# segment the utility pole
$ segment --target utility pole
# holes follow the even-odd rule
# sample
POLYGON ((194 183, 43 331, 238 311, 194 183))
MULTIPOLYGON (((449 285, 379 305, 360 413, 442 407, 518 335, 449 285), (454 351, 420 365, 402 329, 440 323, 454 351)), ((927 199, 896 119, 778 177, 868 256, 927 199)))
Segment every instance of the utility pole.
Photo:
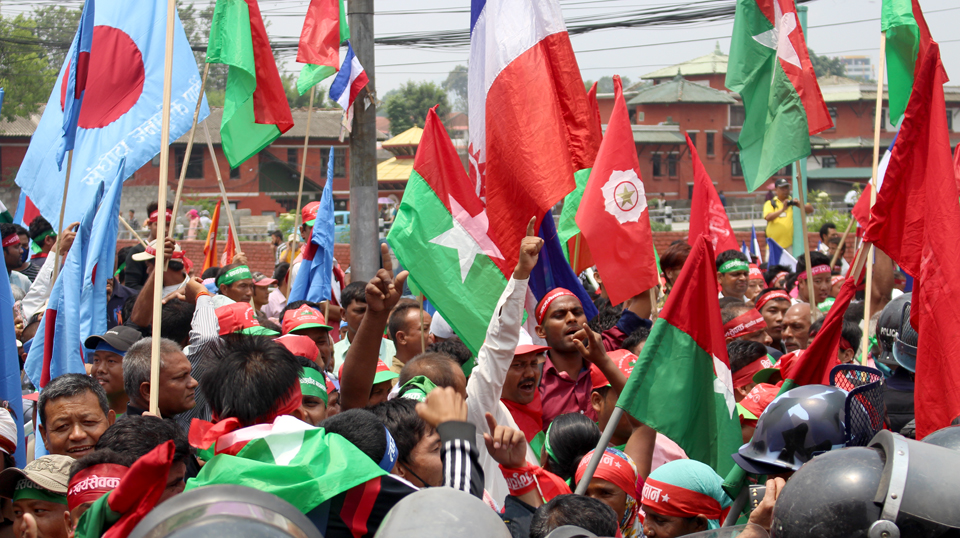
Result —
POLYGON ((349 0, 348 4, 352 46, 369 79, 366 89, 360 92, 354 106, 354 116, 350 141, 350 215, 351 275, 352 281, 366 281, 373 277, 380 266, 379 229, 377 208, 378 190, 376 171, 376 103, 367 107, 367 95, 375 96, 374 8, 374 0, 349 0))

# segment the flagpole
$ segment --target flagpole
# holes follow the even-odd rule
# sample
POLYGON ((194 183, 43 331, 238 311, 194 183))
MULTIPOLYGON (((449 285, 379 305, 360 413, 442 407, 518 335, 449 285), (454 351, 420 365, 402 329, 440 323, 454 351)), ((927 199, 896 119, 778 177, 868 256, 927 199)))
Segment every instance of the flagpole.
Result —
POLYGON ((292 264, 295 257, 293 254, 299 247, 299 232, 302 203, 302 197, 306 166, 307 166, 307 156, 309 144, 312 115, 316 91, 316 84, 311 89, 310 98, 307 112, 306 131, 304 139, 303 155, 302 157, 297 202, 297 206, 295 216, 295 224, 293 232, 294 239, 289 248, 290 263, 292 264))
POLYGON ((236 252, 235 255, 242 253, 238 231, 235 224, 234 219, 223 182, 219 165, 212 142, 211 137, 207 123, 205 121, 202 125, 205 133, 206 142, 213 164, 219 188, 222 196, 224 209, 226 210, 230 229, 233 235, 236 252))
MULTIPOLYGON (((179 178, 172 211, 173 221, 175 221, 178 211, 187 168, 190 160, 194 143, 196 128, 198 121, 199 112, 201 107, 210 66, 210 63, 205 63, 201 85, 194 114, 182 165, 179 178)), ((168 233, 170 237, 172 237, 174 226, 172 226, 168 233)))
POLYGON ((810 307, 811 324, 814 320, 814 312, 817 307, 815 292, 812 275, 812 271, 809 246, 809 240, 807 230, 806 204, 805 195, 806 190, 801 176, 800 161, 798 160, 795 165, 796 169, 796 178, 799 186, 798 191, 800 198, 800 206, 803 246, 806 271, 807 275, 808 299, 810 307))
POLYGON ((621 407, 615 407, 610 416, 606 427, 582 477, 578 483, 575 494, 580 495, 584 495, 589 484, 614 434, 624 412, 621 407))
MULTIPOLYGON (((174 36, 176 13, 176 0, 167 0, 164 73, 160 155, 158 189, 158 206, 161 216, 166 209, 169 166, 169 145, 173 68, 174 36)), ((161 271, 159 278, 155 275, 155 283, 153 292, 152 334, 156 337, 151 339, 151 359, 149 412, 160 417, 158 405, 159 394, 160 340, 162 317, 162 271, 166 266, 164 258, 164 237, 166 237, 166 219, 161 217, 157 219, 157 238, 154 271, 161 271)))
POLYGON ((122 216, 118 216, 120 221, 140 244, 145 248, 149 246, 148 245, 122 216))
POLYGON ((57 239, 58 237, 58 243, 55 247, 55 262, 52 282, 56 282, 58 276, 60 264, 60 245, 59 241, 62 236, 65 212, 65 208, 67 200, 68 190, 72 165, 72 158, 73 150, 69 150, 67 158, 67 167, 60 213, 57 239))
MULTIPOLYGON (((868 224, 872 214, 872 208, 875 204, 878 187, 879 149, 880 143, 880 131, 882 115, 883 91, 883 80, 885 72, 885 59, 886 37, 885 31, 881 33, 879 56, 879 63, 874 129, 870 202, 871 211, 868 215, 868 224)), ((873 262, 874 246, 868 243, 863 246, 866 250, 866 269, 864 303, 864 316, 861 347, 861 362, 865 362, 868 351, 869 341, 869 324, 871 316, 871 304, 873 284, 873 262)))
POLYGON ((580 249, 581 233, 578 232, 576 236, 574 249, 574 253, 572 258, 573 262, 572 268, 579 278, 579 273, 577 273, 577 269, 579 261, 580 249))
POLYGON ((420 325, 421 329, 420 332, 421 348, 422 352, 426 352, 425 335, 423 330, 424 318, 424 311, 423 307, 424 299, 424 295, 420 294, 418 297, 419 301, 420 315, 420 325))

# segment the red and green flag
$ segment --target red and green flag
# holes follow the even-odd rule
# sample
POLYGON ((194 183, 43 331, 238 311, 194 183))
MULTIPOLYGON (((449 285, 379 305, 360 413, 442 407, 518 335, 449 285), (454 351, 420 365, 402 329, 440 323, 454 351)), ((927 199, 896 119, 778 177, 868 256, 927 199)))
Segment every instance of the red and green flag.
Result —
POLYGON ((734 466, 731 456, 742 445, 742 435, 735 401, 716 287, 717 280, 714 251, 707 236, 700 236, 694 243, 690 254, 664 307, 655 323, 617 404, 634 418, 648 425, 680 445, 689 457, 708 464, 723 476, 734 466))
POLYGON ((300 95, 304 94, 317 84, 338 71, 340 63, 339 54, 340 44, 349 40, 350 34, 346 12, 346 0, 311 0, 306 14, 298 48, 297 63, 304 63, 297 81, 297 88, 300 95))
POLYGON ((740 161, 748 191, 754 191, 784 166, 811 155, 809 136, 833 127, 833 123, 822 97, 808 53, 793 0, 738 0, 725 84, 727 88, 740 94, 744 104, 745 118, 737 143, 740 150, 740 161))
POLYGON ((917 0, 883 0, 881 14, 881 29, 886 35, 885 55, 887 70, 889 117, 891 125, 897 125, 906 108, 913 86, 916 72, 919 67, 918 60, 932 41, 931 35, 917 0))
POLYGON ((256 0, 217 0, 210 33, 206 62, 229 65, 220 133, 223 150, 230 166, 234 168, 270 144, 293 126, 293 119, 256 0))
POLYGON ((512 270, 506 263, 506 255, 489 224, 486 209, 467 175, 456 151, 434 108, 429 111, 414 163, 414 169, 406 186, 400 207, 387 239, 403 267, 409 271, 412 284, 427 297, 466 345, 476 355, 483 343, 488 325, 512 270))

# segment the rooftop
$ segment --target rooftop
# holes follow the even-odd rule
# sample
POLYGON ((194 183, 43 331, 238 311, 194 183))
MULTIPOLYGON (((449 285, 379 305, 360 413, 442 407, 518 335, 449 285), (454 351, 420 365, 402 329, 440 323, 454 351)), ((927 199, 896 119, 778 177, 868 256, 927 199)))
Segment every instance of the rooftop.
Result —
POLYGON ((627 105, 654 104, 689 103, 724 104, 736 104, 737 102, 729 93, 717 90, 704 85, 689 81, 677 74, 671 81, 655 85, 645 86, 638 90, 637 95, 628 101, 627 105))
POLYGON ((678 64, 649 73, 641 76, 644 79, 656 79, 671 78, 678 75, 685 76, 700 75, 725 74, 727 70, 728 56, 722 53, 718 41, 712 53, 678 64))

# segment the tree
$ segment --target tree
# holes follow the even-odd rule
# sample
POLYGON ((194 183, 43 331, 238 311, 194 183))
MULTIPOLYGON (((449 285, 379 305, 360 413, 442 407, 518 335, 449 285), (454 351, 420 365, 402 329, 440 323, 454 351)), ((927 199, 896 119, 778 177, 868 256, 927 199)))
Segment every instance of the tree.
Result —
POLYGON ((35 26, 35 34, 38 40, 51 69, 58 73, 65 60, 67 52, 79 25, 79 20, 82 12, 80 8, 73 9, 63 6, 46 6, 34 9, 32 16, 35 26))
POLYGON ((5 98, 1 113, 3 118, 11 121, 18 117, 27 117, 39 110, 40 103, 45 103, 48 99, 59 68, 51 69, 49 60, 45 51, 36 38, 36 22, 31 18, 19 13, 15 18, 0 18, 0 87, 5 88, 5 98))
MULTIPOLYGON (((199 48, 204 49, 209 40, 209 36, 215 6, 212 2, 202 10, 198 10, 193 4, 185 4, 178 0, 177 5, 179 15, 188 41, 194 49, 194 54, 201 76, 205 66, 206 50, 195 50, 199 48)), ((225 90, 229 66, 222 64, 210 64, 210 68, 205 89, 210 106, 222 106, 223 98, 218 96, 217 90, 225 90), (212 100, 219 100, 219 105, 213 105, 212 100)))
POLYGON ((467 66, 457 65, 454 69, 450 71, 446 79, 442 84, 443 89, 449 93, 452 92, 456 97, 453 106, 454 109, 462 112, 468 114, 469 107, 468 96, 468 89, 469 83, 467 66))
POLYGON ((449 111, 449 107, 446 93, 442 87, 432 82, 418 82, 409 81, 398 89, 397 93, 393 94, 386 98, 386 109, 393 133, 400 133, 414 126, 424 126, 428 111, 435 105, 439 105, 438 114, 444 120, 449 111))
MULTIPOLYGON (((297 76, 293 74, 287 74, 285 75, 280 75, 289 105, 292 109, 301 108, 307 108, 309 104, 310 95, 309 91, 301 96, 296 86, 297 76)), ((327 108, 334 106, 333 102, 328 102, 326 98, 328 94, 327 87, 319 84, 316 87, 316 96, 314 102, 314 109, 327 108)))
POLYGON ((830 76, 845 76, 845 67, 842 61, 839 57, 829 57, 816 55, 813 50, 809 50, 809 56, 817 77, 830 76))

